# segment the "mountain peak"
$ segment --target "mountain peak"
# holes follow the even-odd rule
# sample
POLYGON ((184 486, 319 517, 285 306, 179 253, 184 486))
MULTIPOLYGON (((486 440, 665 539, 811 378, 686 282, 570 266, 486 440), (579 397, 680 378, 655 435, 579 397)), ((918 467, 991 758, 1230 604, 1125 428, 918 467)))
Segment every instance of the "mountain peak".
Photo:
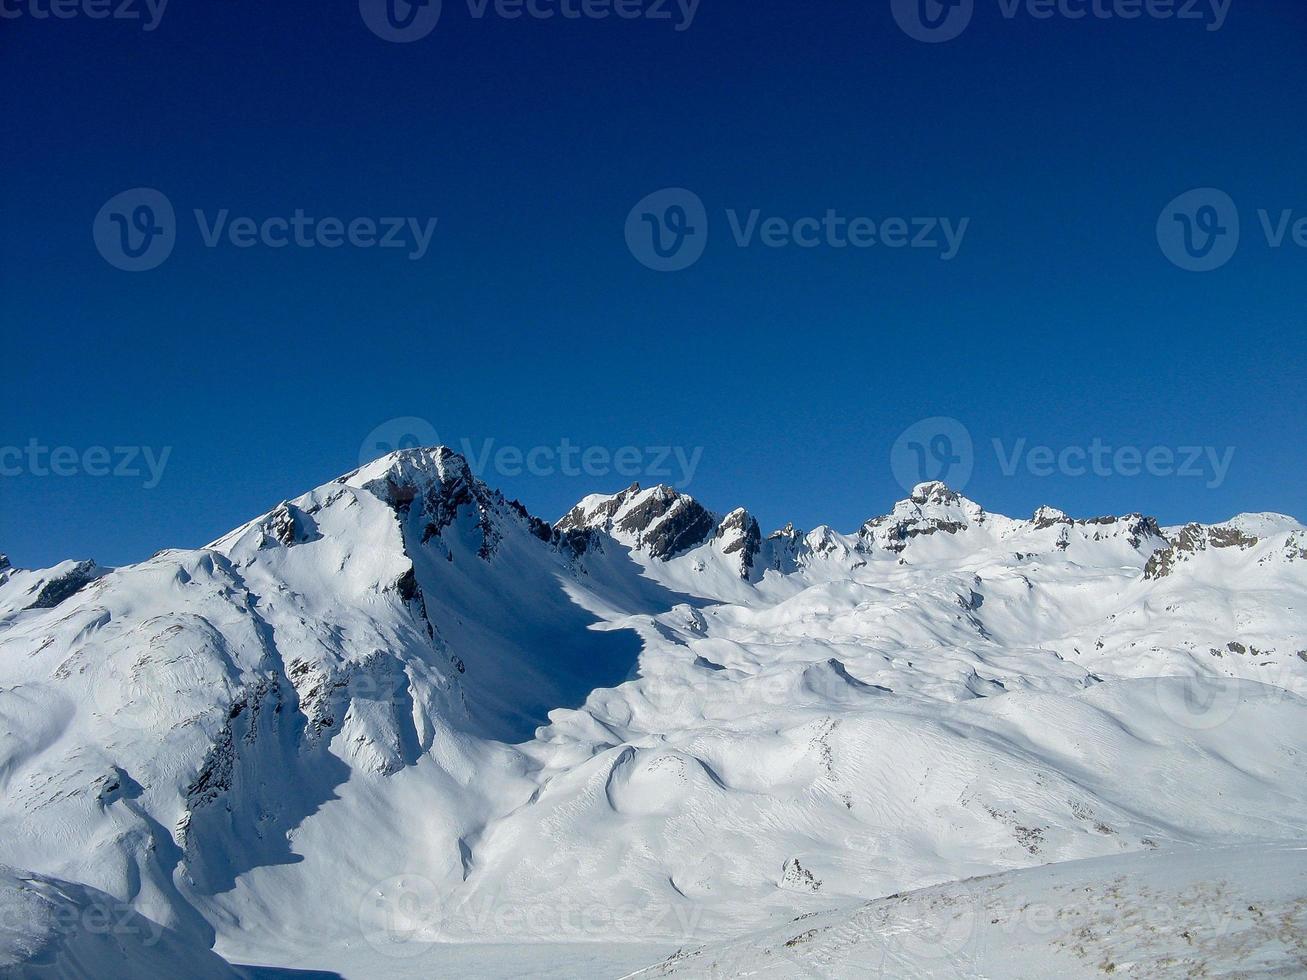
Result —
POLYGON ((666 559, 704 542, 717 528, 716 518, 692 497, 664 484, 642 490, 637 482, 625 490, 612 495, 590 495, 581 501, 554 525, 557 530, 597 529, 609 534, 620 542, 647 553, 654 558, 666 559))
POLYGON ((1032 516, 1031 521, 1038 528, 1045 528, 1060 524, 1064 525, 1073 523, 1068 514, 1060 509, 1046 505, 1038 508, 1032 516))
POLYGON ((463 456, 445 445, 397 450, 370 462, 343 477, 338 481, 350 486, 365 487, 378 482, 387 481, 398 486, 429 486, 432 482, 447 483, 461 480, 474 483, 469 465, 463 456))
POLYGON ((1245 534, 1263 538, 1282 533, 1307 530, 1297 519, 1287 515, 1271 512, 1260 512, 1256 513, 1241 513, 1224 522, 1224 526, 1233 528, 1245 534))
POLYGON ((736 569, 742 578, 748 579, 753 569, 755 559, 761 549, 762 537, 758 523, 745 508, 739 507, 729 513, 717 527, 714 536, 724 556, 737 556, 738 565, 736 569))
POLYGON ((899 520, 937 520, 963 524, 984 523, 987 515, 983 507, 942 482, 933 481, 918 484, 906 499, 898 501, 889 516, 899 520))
POLYGON ((974 525, 984 525, 988 516, 981 506, 939 481, 932 481, 916 485, 907 499, 898 501, 890 514, 867 521, 858 534, 867 547, 884 549, 896 554, 901 554, 911 539, 943 532, 949 535, 955 535, 974 525))
POLYGON ((963 499, 960 493, 952 489, 945 483, 938 481, 930 481, 916 484, 908 499, 919 505, 929 504, 952 505, 959 503, 963 499))

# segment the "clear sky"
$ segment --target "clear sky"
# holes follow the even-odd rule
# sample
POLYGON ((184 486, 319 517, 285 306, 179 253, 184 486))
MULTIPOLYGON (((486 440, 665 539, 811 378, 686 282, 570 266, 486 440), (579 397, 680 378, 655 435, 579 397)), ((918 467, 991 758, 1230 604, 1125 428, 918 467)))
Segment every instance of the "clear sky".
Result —
MULTIPOLYGON (((969 25, 952 41, 924 44, 901 29, 888 1, 701 0, 693 15, 668 2, 670 18, 514 17, 448 0, 433 31, 407 43, 388 42, 377 4, 172 0, 149 31, 150 7, 133 0, 141 20, 92 18, 96 0, 77 0, 70 18, 42 17, 50 0, 2 0, 0 243, 0 550, 27 567, 79 556, 126 563, 165 547, 191 547, 357 465, 370 432, 397 417, 419 417, 448 444, 537 451, 533 474, 503 456, 483 477, 552 520, 583 494, 683 475, 649 447, 701 451, 687 490, 715 509, 749 506, 764 525, 856 527, 903 496, 905 461, 957 460, 951 478, 989 509, 1021 516, 1048 502, 1079 516, 1144 510, 1169 523, 1271 509, 1307 518, 1303 382, 1307 359, 1307 254, 1289 224, 1273 248, 1258 216, 1307 218, 1307 5, 1281 0, 1231 0, 1218 27, 1211 0, 1190 5, 1207 19, 1105 16, 1143 8, 1143 0, 1063 0, 1063 6, 976 0, 969 25), (1224 191, 1241 219, 1239 249, 1214 271, 1190 272, 1169 259, 1159 227, 1230 236, 1222 204, 1166 215, 1168 203, 1193 187, 1224 191), (156 227, 116 194, 156 188, 175 210, 174 251, 151 271, 123 272, 104 257, 105 235, 156 227), (631 215, 638 202, 665 187, 691 190, 705 211, 686 213, 703 255, 680 272, 653 271, 627 243, 626 227, 671 233, 682 224, 666 197, 631 215), (314 219, 405 218, 406 248, 298 246, 287 229, 297 210, 314 219), (932 237, 913 218, 949 219, 959 247, 896 247, 899 217, 924 244, 932 237), (826 215, 877 229, 875 245, 835 247, 826 215), (930 427, 899 435, 930 417, 957 419, 971 440, 930 427), (592 450, 588 475, 557 454, 564 442, 592 450), (159 476, 116 446, 169 454, 159 476), (418 233, 438 221, 421 258, 418 233)), ((400 1, 392 16, 428 16, 400 1)))

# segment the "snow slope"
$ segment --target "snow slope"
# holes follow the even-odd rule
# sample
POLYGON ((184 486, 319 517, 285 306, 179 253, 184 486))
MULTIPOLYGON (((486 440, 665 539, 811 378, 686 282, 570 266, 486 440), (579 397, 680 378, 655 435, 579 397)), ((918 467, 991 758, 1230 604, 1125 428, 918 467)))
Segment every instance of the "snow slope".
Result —
POLYGON ((160 927, 109 896, 88 887, 12 869, 0 868, 0 975, 17 980, 39 980, 43 978, 101 980, 137 980, 142 977, 187 977, 196 980, 235 980, 239 976, 219 956, 160 927))
POLYGON ((928 484, 855 532, 781 530, 765 536, 743 508, 721 517, 669 487, 588 497, 553 527, 473 478, 461 456, 437 449, 397 452, 276 508, 200 550, 166 552, 126 569, 71 562, 46 571, 0 569, 0 861, 99 890, 199 948, 212 945, 234 962, 350 970, 348 976, 438 975, 443 949, 538 944, 541 973, 563 948, 649 943, 654 950, 766 928, 804 913, 996 871, 1166 849, 1303 840, 1307 823, 1307 530, 1279 515, 1248 515, 1217 526, 1162 529, 1143 515, 1077 521, 1049 507, 1022 521, 992 514, 939 484, 928 484))
POLYGON ((631 974, 629 980, 670 977, 717 978, 984 977, 1029 978, 1104 976, 1299 976, 1307 974, 1307 846, 1274 845, 1162 852, 1090 859, 992 875, 894 895, 847 909, 801 917, 781 926, 719 944, 679 950, 659 965, 631 974))

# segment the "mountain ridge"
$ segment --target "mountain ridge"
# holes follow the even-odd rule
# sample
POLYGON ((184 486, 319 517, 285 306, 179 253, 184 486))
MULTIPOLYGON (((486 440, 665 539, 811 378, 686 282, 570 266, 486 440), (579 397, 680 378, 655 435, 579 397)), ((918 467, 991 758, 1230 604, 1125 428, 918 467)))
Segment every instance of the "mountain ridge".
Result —
POLYGON ((1307 739, 1307 533, 1267 516, 1167 534, 1143 515, 1077 521, 1049 507, 1022 521, 994 514, 941 484, 926 484, 852 533, 787 528, 765 535, 743 507, 719 516, 672 487, 590 496, 552 526, 474 477, 465 459, 439 446, 388 455, 271 509, 199 550, 167 552, 114 570, 83 562, 0 574, 0 862, 100 891, 189 942, 265 963, 315 955, 294 938, 322 934, 324 946, 366 944, 386 964, 402 909, 426 908, 405 934, 413 943, 485 941, 505 928, 482 907, 542 921, 506 931, 515 942, 551 941, 550 909, 590 904, 628 911, 646 941, 728 936, 835 903, 1050 861, 1307 833, 1307 776, 1294 761, 1307 739), (311 910, 290 897, 314 893, 311 910))

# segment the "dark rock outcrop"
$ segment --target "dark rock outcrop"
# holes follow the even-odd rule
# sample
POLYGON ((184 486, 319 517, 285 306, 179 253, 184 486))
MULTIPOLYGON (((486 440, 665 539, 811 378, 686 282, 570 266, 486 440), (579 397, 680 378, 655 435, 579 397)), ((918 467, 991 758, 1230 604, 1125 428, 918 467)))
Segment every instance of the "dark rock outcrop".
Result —
POLYGON ((557 532, 564 532, 587 529, 604 532, 632 542, 634 547, 656 558, 665 560, 707 541, 716 529, 716 520, 711 513, 691 497, 663 484, 643 491, 637 482, 614 496, 580 503, 554 525, 557 532))
POLYGON ((45 582, 34 601, 25 608, 30 609, 49 609, 57 606, 80 591, 104 573, 94 561, 83 561, 78 563, 71 569, 45 582))
POLYGON ((641 546, 654 558, 666 559, 701 543, 714 531, 714 516, 692 498, 679 493, 671 488, 659 486, 628 511, 615 525, 619 531, 637 535, 641 546))
POLYGON ((722 554, 729 556, 739 555, 739 572, 742 578, 749 578, 761 548, 762 540, 760 529, 756 520, 742 507, 728 514, 718 526, 715 533, 716 540, 722 543, 722 554))
POLYGON ((1221 549, 1236 548, 1246 550, 1258 545, 1258 538, 1244 533, 1235 528, 1220 525, 1209 527, 1197 524, 1190 524, 1182 528, 1171 541, 1170 546, 1160 550, 1151 556, 1145 568, 1144 579, 1159 579, 1172 573, 1176 566, 1198 553, 1210 549, 1221 549))

